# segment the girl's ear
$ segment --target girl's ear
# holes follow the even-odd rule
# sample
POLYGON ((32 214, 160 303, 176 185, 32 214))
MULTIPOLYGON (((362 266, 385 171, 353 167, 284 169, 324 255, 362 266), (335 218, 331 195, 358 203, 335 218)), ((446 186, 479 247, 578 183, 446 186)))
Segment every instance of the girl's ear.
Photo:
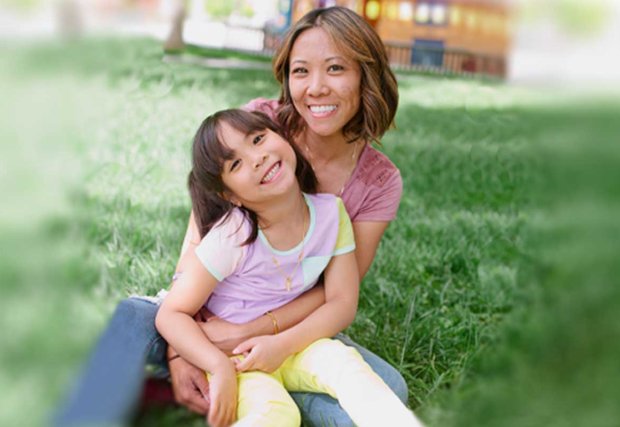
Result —
POLYGON ((231 193, 229 191, 225 191, 221 193, 220 192, 220 197, 237 207, 242 207, 242 203, 231 193))

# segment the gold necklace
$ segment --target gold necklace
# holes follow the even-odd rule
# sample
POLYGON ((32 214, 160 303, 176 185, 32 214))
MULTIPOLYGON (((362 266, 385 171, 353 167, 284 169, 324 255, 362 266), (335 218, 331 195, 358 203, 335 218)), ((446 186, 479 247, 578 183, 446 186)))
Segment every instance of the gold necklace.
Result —
MULTIPOLYGON (((356 158, 358 145, 358 140, 353 142, 353 151, 351 157, 351 161, 352 163, 348 174, 341 188, 336 194, 337 196, 341 197, 344 190, 355 169, 357 162, 356 158)), ((314 157, 308 146, 306 142, 303 142, 304 150, 307 155, 308 159, 313 170, 315 170, 313 163, 314 157)))
MULTIPOLYGON (((272 253, 272 260, 277 269, 279 273, 285 280, 285 287, 287 291, 290 291, 292 287, 292 281, 302 261, 304 256, 305 236, 306 221, 305 208, 304 210, 302 228, 302 236, 301 249, 299 254, 295 265, 291 274, 286 276, 278 259, 272 253)), ((305 200, 304 202, 304 209, 305 207, 305 200)))

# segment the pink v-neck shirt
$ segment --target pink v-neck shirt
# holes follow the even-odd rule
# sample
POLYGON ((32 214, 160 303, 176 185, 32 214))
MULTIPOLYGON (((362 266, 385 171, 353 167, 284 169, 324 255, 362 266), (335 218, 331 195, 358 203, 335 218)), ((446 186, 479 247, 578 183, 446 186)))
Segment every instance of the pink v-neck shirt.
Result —
MULTIPOLYGON (((400 172, 396 167, 384 154, 373 148, 370 144, 366 144, 361 153, 356 166, 351 176, 345 185, 341 197, 352 222, 388 222, 395 219, 402 194, 403 187, 400 172)), ((261 111, 277 122, 277 110, 280 104, 275 100, 270 100, 262 98, 256 98, 243 107, 251 111, 255 110, 261 111)))

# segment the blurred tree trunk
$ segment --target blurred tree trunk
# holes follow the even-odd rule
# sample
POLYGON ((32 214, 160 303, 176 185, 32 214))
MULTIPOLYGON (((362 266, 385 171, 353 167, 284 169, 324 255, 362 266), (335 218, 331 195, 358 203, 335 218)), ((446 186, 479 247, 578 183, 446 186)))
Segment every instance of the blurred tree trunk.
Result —
POLYGON ((81 13, 79 6, 75 0, 62 0, 56 4, 56 16, 59 34, 64 38, 69 39, 76 38, 82 35, 83 29, 83 25, 81 13))
POLYGON ((186 15, 185 2, 184 0, 176 0, 174 11, 172 15, 172 25, 170 33, 164 44, 164 50, 168 52, 171 51, 180 51, 184 49, 185 45, 183 38, 183 26, 186 15))

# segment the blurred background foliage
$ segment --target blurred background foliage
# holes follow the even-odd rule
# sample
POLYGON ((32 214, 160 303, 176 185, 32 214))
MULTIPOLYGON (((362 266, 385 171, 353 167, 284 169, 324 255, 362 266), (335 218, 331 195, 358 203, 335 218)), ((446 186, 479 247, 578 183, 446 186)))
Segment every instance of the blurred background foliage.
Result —
MULTIPOLYGON (((398 220, 388 229, 373 267, 364 282, 358 317, 348 333, 400 369, 410 386, 410 403, 429 425, 566 425, 613 426, 618 418, 618 273, 620 150, 617 144, 619 103, 617 99, 544 88, 534 90, 476 80, 435 78, 401 73, 399 80, 401 99, 396 126, 383 140, 383 149, 402 171, 405 187, 398 220)), ((177 258, 190 208, 185 186, 191 138, 202 118, 218 109, 241 105, 257 96, 276 97, 279 89, 269 70, 208 69, 189 64, 162 62, 160 44, 151 40, 119 38, 12 44, 1 48, 0 61, 0 167, 3 207, 0 211, 0 278, 3 293, 0 303, 0 391, 0 425, 41 425, 65 390, 119 300, 132 293, 151 294, 167 284, 177 258)), ((203 425, 203 420, 178 409, 141 414, 138 425, 203 425)))

